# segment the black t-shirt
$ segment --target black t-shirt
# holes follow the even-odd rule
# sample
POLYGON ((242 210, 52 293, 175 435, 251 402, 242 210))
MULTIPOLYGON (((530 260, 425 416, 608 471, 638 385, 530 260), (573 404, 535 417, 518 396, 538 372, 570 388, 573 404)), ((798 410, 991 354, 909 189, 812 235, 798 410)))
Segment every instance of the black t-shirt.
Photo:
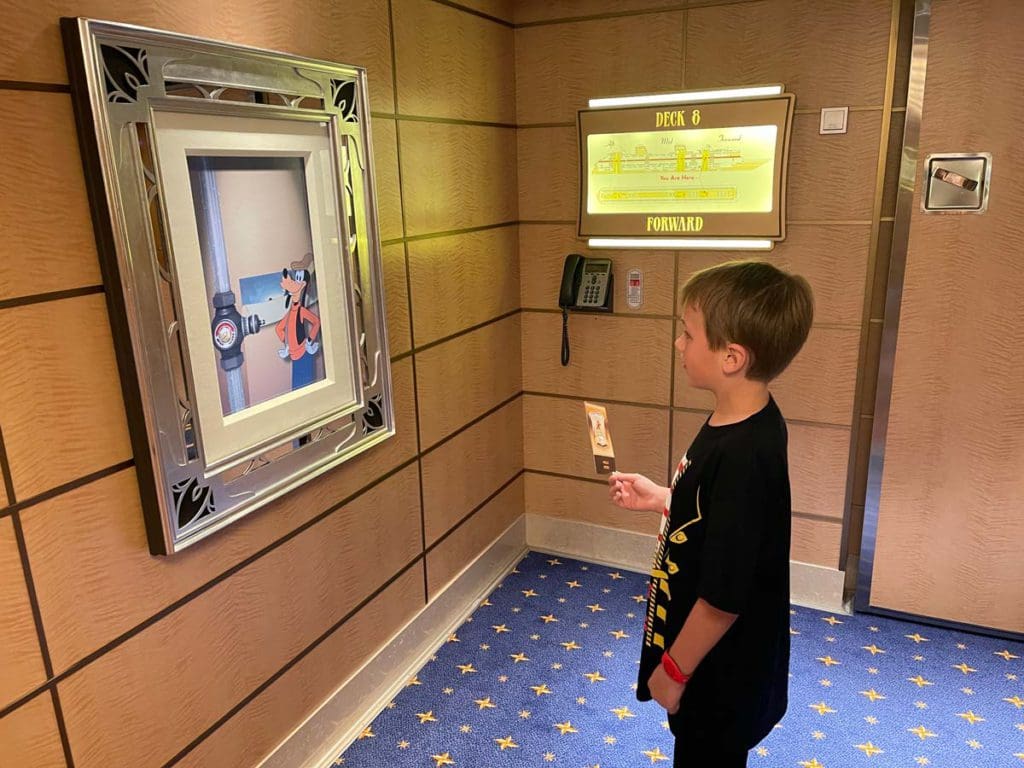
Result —
POLYGON ((787 455, 787 426, 772 398, 765 408, 741 422, 717 427, 705 423, 681 461, 672 485, 671 503, 665 511, 650 583, 637 695, 642 702, 652 699, 646 682, 678 634, 698 598, 723 611, 738 614, 737 620, 698 666, 684 691, 679 713, 669 718, 672 732, 690 739, 749 749, 766 736, 785 713, 787 705, 789 654, 789 556, 791 521, 791 501, 787 455))

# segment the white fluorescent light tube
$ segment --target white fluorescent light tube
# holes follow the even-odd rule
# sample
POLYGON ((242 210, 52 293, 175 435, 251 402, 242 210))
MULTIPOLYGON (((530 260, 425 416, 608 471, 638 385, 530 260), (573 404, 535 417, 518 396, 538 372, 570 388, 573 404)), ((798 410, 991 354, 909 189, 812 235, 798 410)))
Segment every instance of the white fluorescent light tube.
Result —
POLYGON ((745 250, 772 250, 774 241, 767 239, 688 238, 590 238, 588 243, 591 248, 618 248, 622 249, 639 248, 672 250, 677 249, 745 250))
POLYGON ((622 106, 653 105, 699 102, 757 97, 762 96, 778 95, 782 93, 782 85, 733 88, 689 92, 589 99, 589 108, 602 108, 622 106))

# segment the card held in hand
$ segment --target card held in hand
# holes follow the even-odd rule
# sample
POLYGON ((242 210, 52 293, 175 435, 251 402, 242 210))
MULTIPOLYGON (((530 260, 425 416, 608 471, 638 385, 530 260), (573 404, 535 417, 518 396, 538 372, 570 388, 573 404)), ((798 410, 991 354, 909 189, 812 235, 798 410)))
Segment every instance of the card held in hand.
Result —
POLYGON ((615 470, 615 458, 608 424, 606 407, 584 401, 589 436, 595 461, 596 471, 600 474, 609 474, 615 470))

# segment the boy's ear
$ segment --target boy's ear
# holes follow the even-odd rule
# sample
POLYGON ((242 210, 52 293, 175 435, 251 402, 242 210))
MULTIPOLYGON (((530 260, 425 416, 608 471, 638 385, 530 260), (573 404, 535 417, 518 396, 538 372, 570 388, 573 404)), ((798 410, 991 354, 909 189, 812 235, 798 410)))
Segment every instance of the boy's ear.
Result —
POLYGON ((752 361, 750 353, 746 348, 741 345, 733 343, 728 343, 724 349, 723 362, 723 372, 727 375, 734 375, 743 373, 752 361))

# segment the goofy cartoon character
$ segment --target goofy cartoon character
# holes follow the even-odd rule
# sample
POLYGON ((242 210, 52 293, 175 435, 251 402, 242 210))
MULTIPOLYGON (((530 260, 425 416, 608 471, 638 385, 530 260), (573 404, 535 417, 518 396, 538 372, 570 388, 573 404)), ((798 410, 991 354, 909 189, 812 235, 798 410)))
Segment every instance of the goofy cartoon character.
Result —
POLYGON ((310 267, 312 263, 312 253, 307 253, 302 260, 291 264, 291 269, 283 269, 280 285, 285 294, 285 314, 275 327, 276 333, 284 345, 278 353, 283 360, 292 362, 292 391, 313 383, 316 377, 316 366, 315 357, 320 345, 316 339, 320 329, 320 318, 305 306, 307 288, 313 277, 310 267))

